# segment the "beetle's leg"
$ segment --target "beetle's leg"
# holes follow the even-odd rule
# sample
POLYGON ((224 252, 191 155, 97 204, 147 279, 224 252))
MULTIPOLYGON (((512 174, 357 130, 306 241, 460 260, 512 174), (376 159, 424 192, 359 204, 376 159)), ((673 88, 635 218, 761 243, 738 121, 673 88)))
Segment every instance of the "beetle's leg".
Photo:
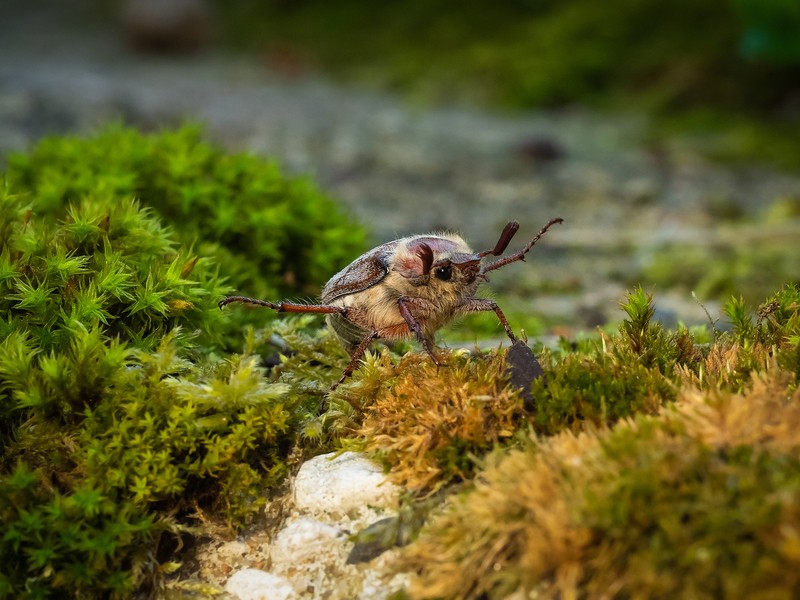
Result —
POLYGON ((417 339, 422 345, 431 358, 435 365, 438 367, 444 366, 435 355, 432 341, 424 332, 421 325, 410 309, 411 306, 418 305, 423 302, 420 298, 406 297, 404 296, 399 298, 398 302, 399 312, 406 322, 410 330, 415 334, 417 339))
POLYGON ((467 298, 457 307, 457 311, 464 314, 487 311, 494 311, 512 342, 516 342, 517 340, 504 314, 495 301, 489 299, 479 298, 467 298))
MULTIPOLYGON (((516 253, 507 257, 487 265, 482 270, 482 274, 502 267, 513 262, 525 259, 525 256, 538 241, 548 230, 552 225, 564 222, 562 218, 554 218, 549 221, 539 232, 523 249, 516 253)), ((504 239, 502 235, 498 243, 498 247, 504 239)), ((510 235, 508 238, 510 242, 510 235)), ((507 225, 507 229, 510 227, 507 225)))
POLYGON ((319 305, 295 303, 281 301, 276 303, 242 296, 229 296, 220 301, 218 305, 220 309, 228 304, 236 302, 251 304, 268 308, 281 312, 312 313, 328 314, 337 313, 347 316, 348 308, 329 305, 319 305))
POLYGON ((328 402, 328 395, 333 391, 346 379, 351 376, 372 341, 380 336, 377 331, 371 331, 351 353, 351 359, 338 381, 334 383, 326 394, 321 398, 318 411, 320 415, 326 410, 328 402))
POLYGON ((347 378, 351 376, 372 341, 380 336, 377 331, 371 331, 360 343, 353 351, 351 355, 351 359, 338 381, 334 383, 330 389, 332 391, 347 378))

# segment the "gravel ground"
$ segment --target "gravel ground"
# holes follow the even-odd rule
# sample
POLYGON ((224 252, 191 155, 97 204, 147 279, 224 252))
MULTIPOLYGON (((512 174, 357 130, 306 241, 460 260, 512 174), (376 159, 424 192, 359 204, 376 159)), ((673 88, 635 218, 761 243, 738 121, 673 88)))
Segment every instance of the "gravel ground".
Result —
MULTIPOLYGON (((652 147, 641 143, 647 121, 643 116, 596 114, 579 109, 508 116, 460 108, 416 108, 392 97, 337 85, 312 72, 288 79, 269 70, 265 62, 210 50, 192 57, 153 57, 132 52, 117 28, 86 18, 79 3, 48 8, 11 0, 0 23, 0 155, 28 148, 45 134, 88 133, 110 121, 121 120, 147 130, 191 120, 204 123, 210 138, 233 150, 246 150, 277 158, 288 172, 310 174, 326 191, 339 199, 372 230, 376 243, 402 235, 444 227, 459 230, 477 247, 491 247, 506 220, 517 219, 522 223, 519 243, 554 215, 566 221, 537 247, 530 265, 497 272, 496 287, 536 297, 536 310, 577 328, 590 327, 612 314, 625 288, 618 282, 667 241, 702 243, 715 236, 714 207, 735 206, 750 213, 782 197, 798 195, 800 178, 755 167, 744 169, 713 165, 679 146, 652 147), (544 280, 567 292, 539 295, 535 290, 544 280)), ((659 290, 657 297, 664 321, 705 322, 705 315, 687 294, 659 290)))

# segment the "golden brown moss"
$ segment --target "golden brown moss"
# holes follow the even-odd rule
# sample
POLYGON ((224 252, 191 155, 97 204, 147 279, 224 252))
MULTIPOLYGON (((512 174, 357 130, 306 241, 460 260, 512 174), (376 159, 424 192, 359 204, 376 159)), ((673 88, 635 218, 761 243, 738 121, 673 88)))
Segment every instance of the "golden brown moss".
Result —
POLYGON ((681 393, 678 403, 658 417, 644 416, 597 433, 564 433, 497 457, 477 476, 474 491, 452 502, 444 514, 434 521, 406 554, 406 566, 419 574, 410 591, 414 598, 503 598, 515 592, 545 598, 607 597, 752 597, 789 598, 800 583, 800 393, 792 388, 793 374, 774 366, 755 376, 742 394, 689 388, 681 393))
POLYGON ((523 404, 517 393, 508 387, 503 376, 504 359, 496 354, 475 357, 463 352, 453 352, 447 357, 448 367, 438 369, 427 356, 418 353, 406 355, 392 370, 391 384, 376 388, 374 397, 367 407, 357 437, 366 440, 366 448, 384 457, 392 465, 391 478, 415 491, 431 491, 450 481, 463 479, 474 470, 474 456, 511 437, 523 418, 523 404))

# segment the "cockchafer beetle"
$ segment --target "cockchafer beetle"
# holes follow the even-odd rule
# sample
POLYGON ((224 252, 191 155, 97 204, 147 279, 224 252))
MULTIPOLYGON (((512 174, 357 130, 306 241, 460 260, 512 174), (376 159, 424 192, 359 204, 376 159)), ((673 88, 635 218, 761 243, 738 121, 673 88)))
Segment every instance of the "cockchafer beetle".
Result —
POLYGON ((485 256, 501 256, 519 228, 519 222, 512 221, 505 226, 494 248, 474 253, 460 235, 452 233, 437 233, 411 236, 382 244, 362 255, 330 279, 321 291, 321 304, 307 304, 287 302, 271 302, 243 296, 228 296, 219 303, 219 308, 238 302, 270 308, 279 312, 314 313, 326 314, 326 320, 337 336, 347 347, 351 360, 332 390, 352 374, 371 342, 376 339, 397 340, 414 334, 436 365, 442 365, 434 352, 434 335, 437 330, 457 316, 484 311, 494 311, 510 339, 515 342, 516 338, 503 312, 493 300, 474 296, 479 284, 487 279, 486 274, 514 262, 524 260, 525 256, 552 225, 564 222, 560 217, 548 222, 528 244, 518 252, 496 261, 483 264, 485 256))

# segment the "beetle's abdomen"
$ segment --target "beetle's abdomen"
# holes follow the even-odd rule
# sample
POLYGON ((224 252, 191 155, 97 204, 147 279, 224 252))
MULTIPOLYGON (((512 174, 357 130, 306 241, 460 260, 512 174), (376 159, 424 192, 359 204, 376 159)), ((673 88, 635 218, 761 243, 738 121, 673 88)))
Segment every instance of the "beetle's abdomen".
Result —
POLYGON ((370 332, 368 330, 357 325, 340 314, 335 313, 327 315, 326 320, 328 324, 337 336, 343 343, 349 353, 352 353, 370 332))

